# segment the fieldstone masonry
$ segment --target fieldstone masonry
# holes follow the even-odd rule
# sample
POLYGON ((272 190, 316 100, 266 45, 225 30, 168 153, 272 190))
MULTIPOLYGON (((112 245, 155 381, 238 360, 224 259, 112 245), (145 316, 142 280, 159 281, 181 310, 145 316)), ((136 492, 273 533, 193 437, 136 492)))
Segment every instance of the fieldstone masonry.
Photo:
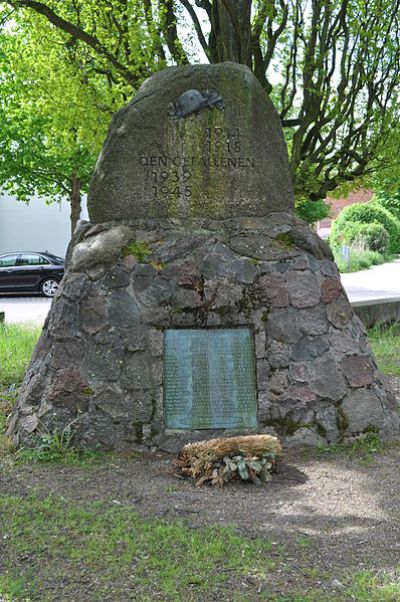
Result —
POLYGON ((307 445, 340 441, 373 429, 385 437, 399 433, 398 405, 382 374, 377 369, 362 323, 353 313, 328 247, 307 225, 292 216, 293 201, 283 140, 273 108, 247 67, 225 64, 167 69, 146 82, 130 105, 116 116, 95 173, 90 198, 92 223, 82 224, 69 249, 66 275, 52 307, 19 395, 19 405, 7 431, 16 442, 33 445, 37 434, 72 428, 75 445, 123 449, 146 445, 176 451, 185 441, 220 435, 222 430, 167 430, 164 418, 164 333, 168 329, 250 328, 253 334, 256 369, 257 433, 276 431, 289 444, 307 445), (225 132, 224 150, 217 156, 205 147, 195 152, 192 147, 215 126, 225 132), (170 183, 164 201, 157 204, 151 182, 166 170, 164 181, 179 178, 176 194, 171 194, 170 183), (178 173, 158 164, 158 157, 180 157, 178 173), (199 107, 184 95, 186 90, 197 90, 203 95, 199 107), (206 105, 204 91, 219 102, 219 107, 206 105), (240 129, 240 146, 231 143, 234 128, 240 129), (190 181, 191 195, 179 179, 184 172, 190 181), (193 165, 204 157, 206 161, 196 173, 193 165), (171 117, 171 105, 185 115, 171 117))

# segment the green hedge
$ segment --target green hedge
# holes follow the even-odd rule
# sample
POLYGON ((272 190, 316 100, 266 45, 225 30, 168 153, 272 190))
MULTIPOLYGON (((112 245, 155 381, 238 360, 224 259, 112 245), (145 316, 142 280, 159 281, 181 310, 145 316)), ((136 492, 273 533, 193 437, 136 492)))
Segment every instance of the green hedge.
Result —
POLYGON ((332 225, 329 241, 333 247, 338 247, 344 244, 348 244, 348 240, 346 240, 346 231, 350 224, 360 225, 361 224, 381 224, 387 232, 390 238, 388 248, 388 253, 396 253, 400 252, 400 221, 395 218, 389 211, 375 203, 370 203, 354 204, 343 209, 332 225))

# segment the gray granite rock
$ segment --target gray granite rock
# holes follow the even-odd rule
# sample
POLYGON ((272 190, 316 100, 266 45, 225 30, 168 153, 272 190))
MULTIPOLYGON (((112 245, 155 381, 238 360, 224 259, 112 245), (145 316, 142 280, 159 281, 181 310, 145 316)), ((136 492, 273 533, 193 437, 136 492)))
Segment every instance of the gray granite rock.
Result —
POLYGON ((284 442, 287 447, 314 447, 326 444, 326 439, 318 434, 315 430, 307 427, 302 427, 295 431, 295 433, 291 435, 285 437, 284 442))
POLYGON ((286 150, 278 117, 271 102, 256 78, 247 67, 233 62, 214 65, 191 65, 167 68, 146 80, 132 101, 114 116, 103 150, 98 160, 90 188, 88 205, 91 221, 99 223, 114 219, 131 219, 142 217, 198 216, 219 219, 240 215, 263 216, 273 211, 292 210, 294 197, 290 181, 286 150), (215 109, 204 105, 180 117, 170 118, 170 105, 178 100, 188 90, 199 91, 212 90, 222 97, 224 103, 215 109))
POLYGON ((385 413, 385 408, 378 396, 373 390, 366 388, 360 388, 356 390, 349 392, 341 405, 341 410, 345 419, 346 427, 346 434, 357 435, 365 432, 369 430, 384 430, 386 419, 385 413))

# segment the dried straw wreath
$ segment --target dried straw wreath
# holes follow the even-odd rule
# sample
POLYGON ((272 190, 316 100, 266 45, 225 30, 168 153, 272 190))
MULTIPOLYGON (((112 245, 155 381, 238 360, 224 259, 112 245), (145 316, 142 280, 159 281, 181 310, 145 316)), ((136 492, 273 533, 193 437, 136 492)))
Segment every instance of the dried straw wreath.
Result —
POLYGON ((179 468, 182 474, 195 479, 198 486, 205 483, 222 487, 226 483, 237 480, 248 481, 257 484, 261 484, 271 480, 271 473, 275 471, 277 462, 282 455, 282 447, 278 439, 270 435, 250 435, 225 438, 212 439, 185 445, 180 452, 179 456, 174 462, 179 468))

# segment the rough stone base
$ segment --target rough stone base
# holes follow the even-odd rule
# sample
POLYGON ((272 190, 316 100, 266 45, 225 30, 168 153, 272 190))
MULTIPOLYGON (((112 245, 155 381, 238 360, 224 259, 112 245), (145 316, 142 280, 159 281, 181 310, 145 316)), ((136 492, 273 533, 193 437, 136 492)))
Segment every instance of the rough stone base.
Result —
POLYGON ((19 395, 18 408, 9 425, 8 434, 17 442, 32 446, 37 434, 62 430, 71 425, 75 445, 121 449, 144 445, 171 448, 190 439, 221 435, 221 431, 173 434, 165 433, 163 423, 163 336, 166 328, 205 328, 247 326, 254 331, 257 370, 258 432, 275 432, 290 444, 309 445, 322 442, 337 442, 373 429, 385 437, 399 433, 399 415, 396 401, 382 374, 378 371, 362 323, 354 314, 342 286, 328 247, 303 223, 286 214, 277 213, 265 218, 244 218, 221 221, 193 220, 140 220, 122 223, 84 224, 76 235, 69 253, 66 275, 54 301, 19 395))

